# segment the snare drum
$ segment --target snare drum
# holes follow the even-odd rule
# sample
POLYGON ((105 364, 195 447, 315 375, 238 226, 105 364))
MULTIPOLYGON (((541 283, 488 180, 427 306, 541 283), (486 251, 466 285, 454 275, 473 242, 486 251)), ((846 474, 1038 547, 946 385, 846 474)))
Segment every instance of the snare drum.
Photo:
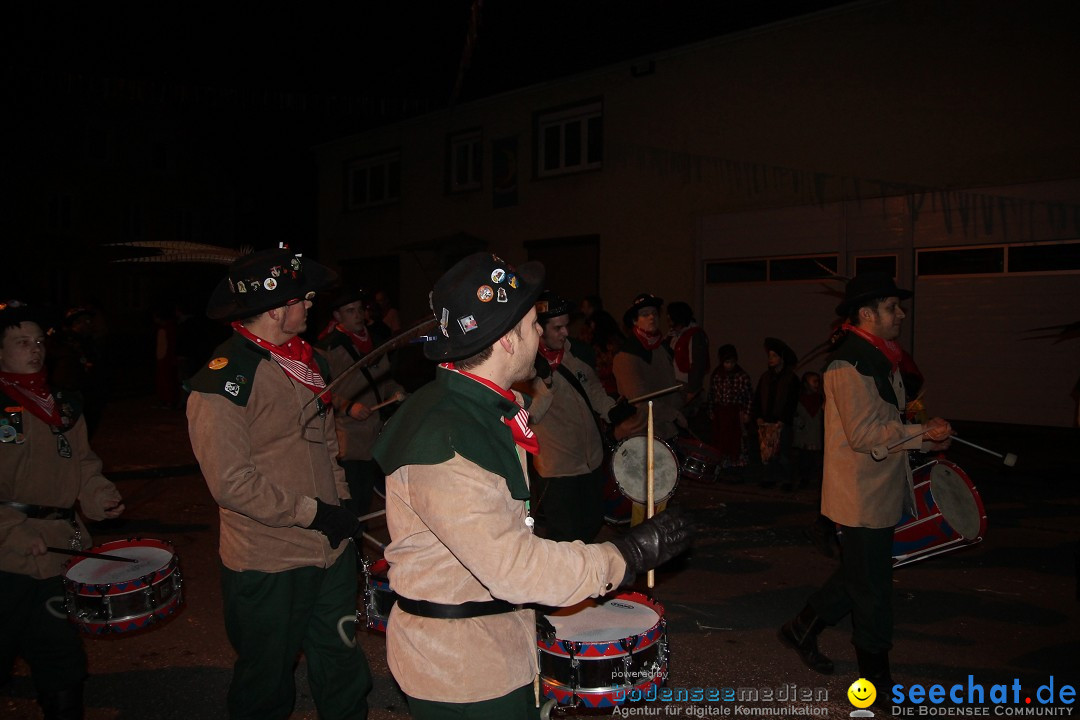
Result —
POLYGON ((678 452, 682 459, 680 466, 681 476, 694 480, 718 480, 722 464, 722 459, 717 449, 698 440, 690 438, 680 438, 677 443, 678 452))
POLYGON ((664 684, 668 670, 668 644, 663 606, 640 593, 629 592, 615 595, 603 601, 589 600, 544 616, 552 627, 538 629, 538 645, 541 687, 545 696, 555 700, 558 705, 575 705, 579 702, 587 708, 614 707, 623 704, 630 693, 632 698, 664 684))
POLYGON ((91 552, 120 556, 137 560, 131 563, 84 557, 76 558, 67 563, 63 576, 66 609, 70 620, 83 631, 90 634, 125 633, 145 628, 175 613, 182 604, 182 577, 177 556, 171 542, 146 538, 136 538, 109 542, 90 548, 91 552))
POLYGON ((963 470, 953 463, 943 459, 937 459, 915 469, 913 473, 917 518, 905 513, 894 532, 893 552, 894 568, 903 565, 981 542, 987 527, 987 517, 981 498, 973 483, 963 470))
MULTIPOLYGON (((643 505, 647 502, 647 452, 648 448, 646 435, 629 436, 618 443, 612 455, 610 470, 620 492, 634 502, 643 505)), ((679 465, 675 452, 664 442, 657 438, 652 438, 653 455, 654 502, 657 506, 672 496, 678 483, 679 465)))
POLYGON ((364 592, 365 623, 367 628, 376 631, 385 633, 391 610, 397 600, 397 595, 390 587, 387 575, 389 566, 384 557, 372 562, 365 558, 362 562, 362 568, 365 579, 364 592))

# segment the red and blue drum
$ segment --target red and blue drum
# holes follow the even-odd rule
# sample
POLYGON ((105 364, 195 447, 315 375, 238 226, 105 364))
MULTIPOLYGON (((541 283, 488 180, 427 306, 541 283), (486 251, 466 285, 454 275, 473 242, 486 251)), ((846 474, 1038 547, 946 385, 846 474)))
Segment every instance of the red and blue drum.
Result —
POLYGON ((894 532, 893 555, 895 568, 933 556, 979 543, 983 539, 987 526, 987 516, 977 489, 965 472, 955 464, 943 459, 936 459, 913 470, 913 476, 917 518, 905 513, 894 532))
POLYGON ((587 708, 607 708, 622 705, 635 689, 643 694, 665 682, 668 670, 668 645, 663 606, 639 592, 618 593, 602 601, 589 600, 544 616, 548 624, 538 629, 538 642, 541 685, 544 695, 562 706, 581 706, 587 708))
POLYGON ((146 628, 174 614, 182 605, 182 579, 178 559, 171 542, 147 538, 136 538, 108 542, 91 548, 91 552, 125 557, 137 561, 133 563, 86 557, 75 558, 66 565, 63 577, 66 607, 69 619, 82 631, 94 635, 132 632, 146 628))
POLYGON ((692 480, 705 480, 714 481, 718 479, 722 465, 722 457, 717 449, 699 440, 691 438, 680 438, 677 443, 677 452, 680 458, 680 476, 692 480))

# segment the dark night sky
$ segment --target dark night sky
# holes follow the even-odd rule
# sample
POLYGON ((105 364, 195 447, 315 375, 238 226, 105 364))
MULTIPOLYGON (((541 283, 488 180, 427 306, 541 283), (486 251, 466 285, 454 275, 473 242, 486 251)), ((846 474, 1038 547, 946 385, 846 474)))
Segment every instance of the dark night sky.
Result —
MULTIPOLYGON (((310 148, 316 144, 399 118, 400 112, 434 111, 449 104, 468 35, 471 0, 332 4, 191 3, 45 3, 23 0, 8 6, 2 76, 31 135, 44 133, 40 120, 89 113, 86 96, 96 81, 123 79, 168 88, 193 88, 240 93, 245 98, 225 114, 214 108, 165 106, 164 112, 191 115, 188 125, 222 147, 221 159, 243 194, 244 214, 236 229, 236 243, 275 242, 279 235, 315 237, 315 168, 310 148), (305 110, 273 108, 252 99, 262 90, 306 98, 305 110), (83 96, 64 97, 64 85, 74 76, 83 96)), ((533 83, 655 51, 841 4, 838 0, 486 0, 482 5, 479 28, 459 102, 533 83)), ((131 117, 163 111, 161 104, 130 108, 131 117)))

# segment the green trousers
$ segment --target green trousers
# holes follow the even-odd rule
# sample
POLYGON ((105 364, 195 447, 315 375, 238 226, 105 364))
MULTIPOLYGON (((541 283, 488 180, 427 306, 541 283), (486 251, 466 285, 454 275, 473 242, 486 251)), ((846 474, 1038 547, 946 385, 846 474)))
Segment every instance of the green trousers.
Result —
MULTIPOLYGON (((536 707, 533 684, 530 684, 498 698, 474 703, 444 703, 407 697, 410 713, 413 720, 539 720, 540 709, 536 707)), ((542 695, 541 705, 546 701, 542 695)))
POLYGON ((227 698, 230 719, 272 720, 289 718, 295 703, 295 669, 301 650, 306 658, 310 687, 321 720, 360 720, 367 717, 367 696, 373 686, 368 663, 360 647, 346 645, 338 631, 338 622, 344 617, 351 618, 342 625, 348 639, 354 636, 357 591, 356 553, 349 547, 331 568, 306 567, 278 573, 222 569, 222 586, 226 632, 237 656, 227 698))
POLYGON ((840 566, 821 588, 809 598, 809 603, 822 619, 833 625, 850 612, 853 626, 852 642, 858 648, 872 653, 887 652, 892 648, 893 628, 892 603, 892 549, 894 527, 876 529, 842 526, 842 550, 840 566))
POLYGON ((61 578, 37 579, 25 575, 0 571, 0 685, 4 684, 11 676, 15 659, 20 656, 27 662, 36 691, 44 693, 60 692, 80 686, 87 674, 87 661, 81 637, 75 627, 63 616, 58 616, 49 611, 45 602, 58 597, 52 604, 53 609, 62 613, 64 590, 61 578))

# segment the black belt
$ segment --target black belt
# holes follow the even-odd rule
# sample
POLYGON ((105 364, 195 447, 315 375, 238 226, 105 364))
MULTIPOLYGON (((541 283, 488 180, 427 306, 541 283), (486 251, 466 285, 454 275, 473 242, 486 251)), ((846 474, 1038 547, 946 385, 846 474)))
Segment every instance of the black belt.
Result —
POLYGON ((49 518, 55 515, 55 519, 66 520, 74 520, 75 516, 74 508, 63 508, 37 505, 22 503, 11 501, 0 501, 0 505, 10 507, 32 519, 38 519, 49 518))
POLYGON ((421 600, 416 600, 399 596, 397 600, 398 607, 410 614, 424 617, 440 619, 464 619, 512 612, 522 609, 522 606, 512 604, 501 600, 479 601, 469 601, 458 604, 444 604, 421 600))

